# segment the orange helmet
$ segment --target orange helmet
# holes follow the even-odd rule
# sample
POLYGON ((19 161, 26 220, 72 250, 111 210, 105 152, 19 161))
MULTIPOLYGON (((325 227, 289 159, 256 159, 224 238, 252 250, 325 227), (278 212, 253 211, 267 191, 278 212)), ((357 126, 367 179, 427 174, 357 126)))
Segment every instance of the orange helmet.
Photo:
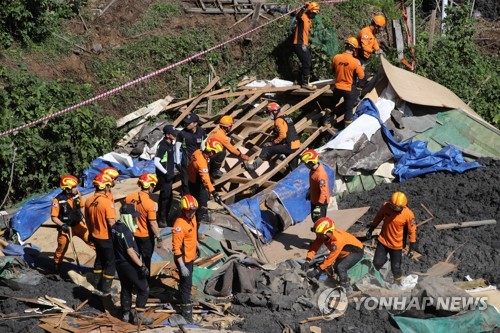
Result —
POLYGON ((213 138, 210 138, 206 141, 205 146, 205 151, 212 152, 216 154, 222 152, 224 147, 223 146, 219 141, 213 138))
POLYGON ((108 175, 114 180, 119 177, 119 172, 116 168, 112 167, 107 167, 101 170, 102 175, 103 174, 107 174, 108 175))
POLYGON ((335 230, 335 226, 333 221, 331 218, 327 217, 323 217, 316 221, 314 225, 314 229, 316 234, 325 235, 328 231, 332 232, 335 230))
POLYGON ((113 184, 113 180, 109 175, 100 173, 94 178, 93 183, 92 183, 94 187, 100 190, 104 190, 105 189, 107 185, 112 186, 113 184))
POLYGON ((231 116, 227 116, 227 115, 221 118, 219 122, 219 125, 225 127, 231 127, 233 124, 233 118, 231 116))
POLYGON ((281 109, 279 104, 275 102, 270 102, 267 106, 267 113, 273 113, 281 111, 279 110, 281 109))
POLYGON ((318 164, 320 155, 315 151, 316 150, 310 149, 308 150, 307 150, 302 154, 301 159, 306 164, 310 162, 314 164, 318 164))
POLYGON ((66 176, 62 176, 60 180, 60 187, 62 190, 71 189, 77 186, 78 184, 78 180, 75 176, 71 175, 64 175, 66 176))
POLYGON ((180 201, 180 209, 184 211, 196 211, 198 208, 198 203, 196 199, 191 195, 189 194, 187 194, 183 196, 180 201))
POLYGON ((350 37, 345 40, 345 44, 349 45, 356 49, 359 48, 359 44, 357 38, 353 37, 350 37))
POLYGON ((386 20, 384 16, 382 15, 375 15, 373 19, 373 23, 379 27, 382 27, 386 25, 386 20))
POLYGON ((320 9, 320 7, 318 3, 316 2, 310 2, 308 5, 306 10, 314 13, 318 13, 320 9))
POLYGON ((138 180, 138 185, 143 189, 147 189, 151 187, 151 186, 154 188, 158 182, 157 176, 154 174, 149 173, 145 173, 141 175, 138 180))
POLYGON ((396 206, 401 207, 406 207, 407 203, 407 199, 406 195, 402 192, 396 192, 394 193, 393 193, 390 199, 390 203, 396 206))

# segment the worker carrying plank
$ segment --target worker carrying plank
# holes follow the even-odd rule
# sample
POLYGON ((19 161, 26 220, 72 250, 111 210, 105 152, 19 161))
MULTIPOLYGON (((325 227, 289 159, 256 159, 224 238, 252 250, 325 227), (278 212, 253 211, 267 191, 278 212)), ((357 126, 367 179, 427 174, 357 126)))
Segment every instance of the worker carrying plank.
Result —
POLYGON ((197 211, 197 218, 198 222, 204 221, 209 222, 210 220, 208 213, 208 202, 210 194, 211 194, 216 202, 220 204, 222 200, 220 196, 216 191, 209 174, 209 160, 222 151, 223 147, 222 143, 212 137, 205 142, 205 147, 203 150, 197 149, 192 155, 187 169, 189 185, 189 192, 199 203, 200 207, 197 211))
POLYGON ((222 117, 219 121, 219 127, 207 137, 209 138, 213 138, 219 141, 223 146, 223 150, 215 155, 210 159, 210 174, 213 179, 217 179, 223 176, 223 172, 220 170, 226 156, 226 150, 239 157, 244 160, 248 160, 248 156, 244 154, 239 150, 232 145, 228 136, 229 131, 230 132, 233 125, 233 118, 227 115, 222 117))
POLYGON ((358 57, 363 66, 367 62, 371 55, 372 54, 383 54, 383 50, 380 47, 377 40, 376 35, 386 24, 386 18, 382 15, 375 15, 370 25, 363 28, 359 31, 358 36, 358 41, 360 45, 361 49, 358 55, 358 57))
POLYGON ((168 224, 168 213, 170 210, 173 196, 172 191, 173 182, 175 177, 175 147, 174 143, 179 132, 173 125, 166 125, 163 129, 164 136, 158 145, 158 148, 154 159, 154 163, 156 170, 156 175, 158 179, 158 184, 153 192, 159 190, 160 192, 158 202, 158 206, 157 219, 159 227, 173 226, 168 224))
POLYGON ((364 246, 356 237, 346 231, 336 228, 332 219, 328 217, 324 217, 315 222, 314 228, 316 234, 316 238, 311 244, 305 261, 302 268, 306 273, 307 277, 314 278, 330 267, 337 273, 339 280, 341 286, 345 288, 347 294, 351 294, 352 290, 347 272, 352 267, 362 259, 364 254, 364 246), (327 258, 313 269, 309 271, 311 261, 323 244, 330 252, 327 258))
MULTIPOLYGON (((107 168, 103 168, 100 172, 101 174, 105 174, 112 178, 112 188, 115 187, 116 183, 116 180, 119 176, 120 175, 118 170, 116 168, 112 167, 105 167, 107 168)), ((112 193, 112 190, 110 190, 110 191, 106 193, 107 197, 113 202, 114 202, 114 197, 112 193)))
POLYGON ((293 49, 301 63, 301 74, 300 83, 304 89, 315 90, 316 86, 309 84, 312 66, 312 57, 310 49, 310 44, 309 35, 311 30, 312 24, 311 20, 319 13, 320 7, 317 2, 308 2, 301 7, 295 15, 296 25, 293 40, 293 49))
POLYGON ((65 254, 69 246, 70 237, 76 236, 80 238, 91 247, 95 248, 89 239, 89 231, 83 217, 84 211, 84 200, 78 190, 78 180, 75 176, 69 175, 61 176, 60 183, 60 187, 62 191, 52 200, 51 215, 51 219, 57 226, 58 235, 57 236, 57 247, 54 254, 54 269, 55 273, 59 274, 61 265, 65 254))
POLYGON ((176 167, 181 175, 181 184, 182 182, 181 191, 182 195, 189 193, 188 176, 187 169, 191 156, 196 150, 201 148, 203 142, 206 138, 206 132, 202 127, 198 126, 199 118, 197 114, 189 114, 183 119, 184 128, 178 133, 175 146, 176 150, 175 158, 176 162, 176 167))
MULTIPOLYGON (((245 166, 248 170, 253 171, 257 169, 264 161, 268 161, 272 156, 282 154, 286 156, 293 154, 300 146, 300 141, 292 119, 292 118, 284 115, 280 115, 281 108, 277 102, 270 102, 267 107, 267 113, 270 119, 274 121, 274 139, 265 143, 259 156, 251 163, 245 161, 245 166)), ((298 159, 293 159, 289 165, 290 169, 293 170, 298 166, 298 159)))
POLYGON ((191 291, 192 285, 193 265, 196 258, 198 239, 197 231, 198 227, 196 213, 199 207, 197 200, 193 196, 188 194, 182 197, 180 201, 180 213, 178 217, 175 221, 172 230, 172 249, 174 256, 175 263, 178 269, 180 278, 179 291, 181 302, 181 313, 188 323, 193 323, 192 314, 191 291))
POLYGON ((151 260, 154 250, 155 241, 157 241, 159 246, 161 246, 160 231, 157 222, 157 216, 158 206, 156 202, 152 200, 150 196, 158 182, 156 175, 151 173, 144 173, 139 178, 137 183, 140 188, 138 192, 129 194, 125 199, 125 204, 129 204, 134 205, 136 211, 140 213, 140 215, 137 219, 137 228, 134 234, 135 239, 138 246, 138 250, 146 266, 150 271, 151 267, 151 260))
POLYGON ((407 207, 407 198, 405 194, 401 192, 396 192, 392 194, 389 202, 385 202, 382 207, 377 213, 366 234, 366 239, 371 239, 373 231, 382 221, 384 221, 380 235, 378 237, 378 242, 373 261, 375 269, 380 270, 387 260, 387 254, 390 254, 391 269, 394 279, 394 283, 399 284, 402 279, 402 270, 401 266, 402 258, 402 251, 405 247, 407 234, 410 242, 408 255, 411 257, 416 249, 416 223, 414 214, 411 209, 407 207))
POLYGON ((311 202, 311 213, 310 213, 312 221, 315 222, 321 218, 326 217, 328 205, 330 202, 330 193, 328 181, 328 176, 324 167, 319 161, 320 155, 313 149, 306 150, 301 156, 301 159, 310 170, 309 179, 309 183, 310 187, 307 195, 311 202))
MULTIPOLYGON (((342 97, 343 100, 344 127, 347 127, 353 120, 353 109, 357 99, 358 95, 356 88, 357 79, 364 79, 365 75, 364 71, 359 60, 354 57, 354 55, 359 46, 358 41, 355 37, 350 37, 345 40, 345 49, 344 53, 335 55, 332 60, 331 67, 335 74, 335 83, 331 101, 334 109, 342 97)), ((331 114, 327 114, 325 117, 324 125, 331 124, 331 114)))
POLYGON ((96 250, 96 255, 94 265, 92 284, 104 294, 109 294, 111 290, 111 286, 115 273, 115 259, 112 241, 109 230, 116 222, 116 214, 114 204, 107 195, 111 190, 113 181, 110 176, 103 174, 98 174, 93 181, 93 185, 95 189, 94 195, 87 200, 85 204, 85 217, 91 234, 91 238, 96 250))
POLYGON ((121 288, 120 296, 121 312, 120 319, 125 322, 130 322, 136 325, 140 323, 147 325, 153 324, 154 320, 143 315, 149 294, 149 287, 147 279, 150 275, 150 271, 146 265, 144 259, 140 257, 138 246, 133 236, 134 230, 134 223, 126 223, 133 219, 140 218, 141 215, 133 204, 124 204, 121 209, 121 215, 120 220, 111 227, 111 236, 113 243, 116 261, 116 268, 120 282, 121 288), (132 292, 136 294, 136 307, 132 312, 132 292))

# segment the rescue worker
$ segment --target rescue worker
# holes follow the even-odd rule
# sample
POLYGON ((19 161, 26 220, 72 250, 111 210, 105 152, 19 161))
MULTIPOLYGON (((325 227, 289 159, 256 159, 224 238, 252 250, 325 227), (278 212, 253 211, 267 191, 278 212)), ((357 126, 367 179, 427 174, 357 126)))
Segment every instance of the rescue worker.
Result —
POLYGON ((213 138, 220 142, 223 146, 223 150, 215 155, 210 160, 210 175, 215 179, 222 177, 223 173, 220 170, 226 156, 226 149, 236 156, 240 156, 242 160, 248 160, 248 156, 233 146, 230 141, 228 134, 230 132, 233 125, 233 117, 225 115, 221 118, 219 122, 219 128, 209 135, 208 138, 213 138))
MULTIPOLYGON (((149 270, 146 266, 144 261, 140 257, 138 247, 133 235, 133 226, 125 223, 120 220, 111 227, 111 233, 116 261, 116 268, 120 282, 121 288, 120 296, 121 310, 121 314, 120 319, 125 322, 131 322, 136 325, 140 323, 147 325, 153 324, 154 320, 143 315, 149 294, 149 288, 147 280, 150 274, 149 270), (132 312, 132 294, 133 290, 136 294, 136 307, 132 312)), ((137 218, 142 215, 135 210, 134 204, 124 204, 121 209, 121 219, 125 219, 125 215, 129 215, 133 218, 137 218)))
MULTIPOLYGON (((275 131, 274 139, 270 142, 265 142, 263 148, 259 156, 252 162, 254 163, 245 162, 245 165, 248 170, 253 171, 257 169, 264 161, 268 161, 272 156, 282 154, 286 156, 293 154, 300 146, 300 141, 292 119, 288 116, 280 115, 280 106, 275 102, 270 102, 267 107, 267 114, 274 122, 274 133, 275 131)), ((298 159, 293 159, 289 165, 290 169, 293 170, 298 166, 298 159)))
POLYGON ((335 228, 334 222, 328 217, 324 217, 315 222, 315 228, 316 238, 311 244, 305 261, 303 265, 303 269, 309 278, 314 278, 330 267, 332 268, 339 278, 340 285, 345 288, 348 295, 352 292, 347 271, 363 258, 364 252, 364 246, 356 237, 346 231, 335 228), (320 264, 312 270, 308 271, 310 267, 310 263, 323 243, 330 252, 327 258, 320 264))
POLYGON ((65 254, 71 241, 70 237, 76 236, 80 238, 91 247, 95 248, 89 240, 89 232, 83 218, 84 214, 84 200, 78 190, 78 179, 74 176, 70 175, 66 175, 60 178, 61 193, 56 196, 52 202, 51 215, 51 219, 57 226, 58 233, 57 240, 58 245, 54 254, 54 271, 60 274, 60 268, 65 254))
POLYGON ((185 128, 178 133, 175 146, 176 150, 176 166, 180 173, 182 185, 181 189, 182 195, 189 193, 188 178, 187 169, 191 156, 195 150, 200 149, 204 140, 206 139, 206 133, 204 129, 198 126, 199 117, 195 114, 189 114, 183 121, 185 128), (180 156, 182 151, 182 157, 180 156))
POLYGON ((358 37, 358 41, 361 47, 358 57, 363 66, 373 53, 378 54, 382 54, 384 50, 381 50, 377 40, 376 35, 380 30, 380 29, 386 25, 386 20, 384 16, 380 15, 375 15, 370 25, 365 27, 359 31, 358 37))
MULTIPOLYGON (((113 182, 112 183, 112 188, 115 187, 116 183, 116 180, 119 176, 120 175, 118 170, 116 168, 112 167, 105 167, 107 168, 103 168, 100 173, 105 174, 111 177, 113 182)), ((114 198, 111 190, 107 194, 108 198, 113 202, 114 202, 114 198)))
POLYGON ((198 239, 197 230, 198 229, 196 215, 199 206, 197 201, 193 196, 188 194, 182 197, 180 201, 180 213, 178 217, 175 221, 172 230, 172 246, 175 262, 179 272, 180 279, 179 290, 181 302, 181 314, 189 323, 193 323, 192 316, 192 311, 191 294, 192 282, 193 264, 196 257, 198 239))
POLYGON ((319 13, 320 7, 317 2, 311 2, 303 5, 295 15, 296 21, 296 26, 293 41, 293 49, 301 63, 301 74, 300 83, 304 89, 315 90, 316 86, 310 84, 310 79, 312 64, 312 56, 309 47, 310 43, 309 38, 312 23, 311 20, 319 13))
POLYGON ((313 223, 323 217, 326 217, 328 207, 330 200, 330 193, 328 180, 328 176, 324 167, 319 161, 320 155, 314 150, 311 149, 306 151, 302 154, 301 159, 310 170, 309 181, 310 188, 307 195, 310 197, 311 205, 311 218, 313 223))
POLYGON ((170 210, 173 196, 172 191, 172 187, 175 176, 175 147, 174 143, 179 131, 177 131, 173 125, 166 125, 163 129, 164 137, 160 142, 154 159, 154 163, 156 170, 156 175, 158 179, 158 183, 154 191, 158 190, 160 191, 158 205, 157 219, 159 227, 167 227, 168 213, 170 210))
POLYGON ((138 246, 139 253, 149 271, 151 268, 151 260, 154 250, 155 239, 158 243, 157 246, 161 246, 160 231, 157 222, 157 215, 158 207, 157 203, 152 200, 150 196, 158 182, 156 175, 149 173, 144 173, 139 178, 137 184, 142 189, 138 192, 129 194, 125 199, 125 204, 132 204, 140 215, 137 219, 137 228, 134 234, 135 240, 138 246))
POLYGON ((116 214, 113 202, 108 198, 107 193, 111 192, 112 183, 112 179, 109 175, 99 174, 93 179, 93 185, 95 188, 95 194, 87 200, 85 204, 85 214, 92 240, 95 246, 96 252, 96 256, 94 266, 94 272, 92 284, 99 290, 105 294, 110 292, 115 273, 115 260, 112 239, 111 241, 110 229, 116 222, 116 214))
POLYGON ((222 200, 220 196, 216 191, 211 181, 209 174, 209 168, 208 164, 210 158, 223 151, 223 146, 219 141, 213 138, 211 138, 206 141, 204 150, 198 149, 192 155, 187 169, 189 182, 189 190, 191 195, 196 198, 200 206, 200 207, 197 211, 197 220, 200 224, 203 221, 209 221, 208 210, 208 202, 210 194, 211 194, 217 203, 221 204, 222 200))
POLYGON ((411 209, 407 207, 407 198, 405 194, 401 192, 396 192, 392 194, 389 202, 385 202, 382 207, 377 213, 366 234, 367 240, 371 239, 373 230, 384 220, 380 235, 378 237, 378 242, 373 261, 375 269, 379 270, 383 267, 387 260, 387 254, 389 254, 391 263, 391 269, 395 283, 399 284, 402 279, 402 270, 401 266, 402 258, 402 251, 406 244, 406 234, 409 238, 409 251, 408 255, 411 257, 416 248, 416 223, 414 214, 411 209))
MULTIPOLYGON (((335 73, 335 85, 332 96, 332 104, 334 109, 342 97, 343 99, 344 127, 347 127, 353 120, 353 109, 357 99, 358 95, 356 88, 356 83, 358 79, 364 79, 365 75, 364 71, 359 60, 354 57, 354 54, 359 46, 357 39, 354 37, 350 37, 345 40, 345 53, 335 55, 332 60, 332 69, 335 73)), ((331 122, 330 121, 331 115, 326 115, 325 121, 325 125, 331 122)))

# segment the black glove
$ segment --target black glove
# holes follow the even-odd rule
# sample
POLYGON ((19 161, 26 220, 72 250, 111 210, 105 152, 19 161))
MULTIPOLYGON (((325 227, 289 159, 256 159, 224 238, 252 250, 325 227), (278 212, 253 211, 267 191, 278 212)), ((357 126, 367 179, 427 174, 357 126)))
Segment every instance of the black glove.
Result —
POLYGON ((219 194, 215 191, 214 191, 211 193, 214 199, 214 201, 221 205, 222 205, 222 200, 219 194))
POLYGON ((148 268, 143 264, 140 268, 141 273, 144 278, 145 278, 149 277, 150 273, 148 268))
POLYGON ((302 265, 302 270, 306 272, 309 270, 310 266, 310 260, 308 259, 306 259, 304 263, 302 265))
POLYGON ((414 253, 416 250, 416 242, 412 242, 414 243, 410 243, 409 246, 408 256, 411 257, 413 257, 414 253))
POLYGON ((315 268, 314 269, 306 273, 306 276, 309 278, 314 278, 320 274, 321 274, 322 271, 320 270, 321 269, 315 268))
POLYGON ((372 235, 374 228, 370 226, 365 236, 367 240, 370 240, 372 237, 372 235))
POLYGON ((66 233, 69 234, 70 230, 69 231, 69 226, 67 224, 63 223, 60 228, 62 229, 60 230, 66 233))

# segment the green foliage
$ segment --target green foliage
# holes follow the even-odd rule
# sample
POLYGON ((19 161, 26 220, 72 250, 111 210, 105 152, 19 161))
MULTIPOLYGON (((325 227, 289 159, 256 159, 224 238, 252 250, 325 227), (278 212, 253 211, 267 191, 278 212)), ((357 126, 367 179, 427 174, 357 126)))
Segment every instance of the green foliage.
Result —
MULTIPOLYGON (((62 174, 71 173, 79 176, 84 168, 88 167, 90 161, 111 149, 111 142, 116 137, 114 119, 103 115, 93 106, 87 106, 42 124, 31 127, 5 137, 0 138, 0 163, 5 167, 0 170, 0 193, 7 193, 14 146, 17 150, 14 173, 14 179, 10 195, 10 201, 17 201, 38 192, 46 191, 54 187, 62 174)), ((90 97, 92 94, 91 85, 75 85, 70 81, 45 82, 23 71, 15 73, 0 67, 0 81, 2 85, 0 92, 0 107, 1 113, 0 128, 2 132, 34 120, 56 111, 55 107, 65 107, 90 97)))
POLYGON ((473 41, 474 30, 473 21, 470 17, 470 6, 454 7, 447 8, 448 15, 445 22, 446 28, 446 34, 434 40, 432 51, 428 51, 427 47, 428 41, 428 34, 421 34, 417 40, 417 73, 448 87, 467 103, 472 100, 470 106, 486 120, 498 127, 500 123, 500 78, 498 70, 500 64, 500 60, 482 56, 473 41))
POLYGON ((0 48, 8 48, 14 41, 18 41, 24 44, 41 41, 51 34, 51 32, 59 23, 60 19, 70 17, 74 12, 76 4, 69 2, 57 0, 42 0, 36 1, 14 0, 0 0, 0 7, 2 8, 0 12, 0 48))
POLYGON ((179 16, 183 13, 182 8, 180 4, 171 3, 167 0, 162 0, 151 5, 145 12, 140 20, 130 27, 124 29, 124 33, 131 36, 136 35, 155 28, 161 27, 165 23, 168 18, 172 17, 179 16))

